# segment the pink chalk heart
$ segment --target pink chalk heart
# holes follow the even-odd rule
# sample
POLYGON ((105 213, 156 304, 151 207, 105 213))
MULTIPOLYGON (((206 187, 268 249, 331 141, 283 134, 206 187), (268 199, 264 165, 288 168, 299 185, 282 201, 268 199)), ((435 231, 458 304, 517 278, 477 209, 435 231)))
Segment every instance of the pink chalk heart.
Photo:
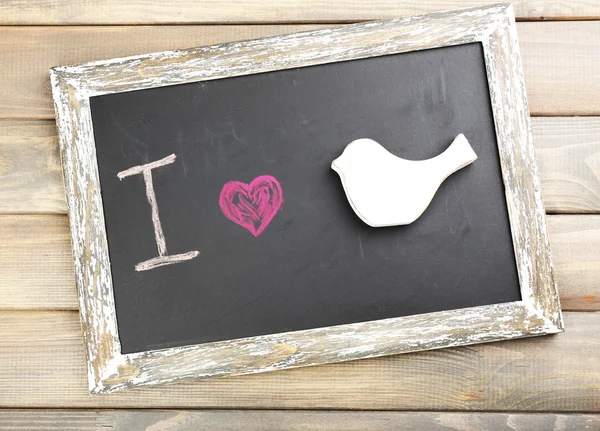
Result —
POLYGON ((272 220, 278 211, 283 201, 282 189, 280 183, 273 177, 268 175, 264 175, 256 178, 249 184, 237 181, 230 181, 224 185, 220 194, 219 204, 224 215, 233 222, 245 228, 256 237, 262 233, 272 220))

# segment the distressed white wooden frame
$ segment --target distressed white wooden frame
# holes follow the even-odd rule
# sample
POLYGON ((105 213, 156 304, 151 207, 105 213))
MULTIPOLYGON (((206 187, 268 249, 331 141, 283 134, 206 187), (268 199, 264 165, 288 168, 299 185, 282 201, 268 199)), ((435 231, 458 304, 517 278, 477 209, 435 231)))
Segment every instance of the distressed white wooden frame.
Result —
POLYGON ((75 263, 75 270, 91 393, 106 393, 126 388, 200 377, 244 374, 521 337, 555 333, 564 329, 553 271, 537 167, 535 163, 531 128, 513 12, 511 5, 501 4, 482 8, 430 14, 381 22, 374 22, 255 40, 109 60, 51 69, 51 79, 58 125, 75 263), (521 292, 521 301, 233 340, 121 355, 117 326, 109 257, 89 100, 93 96, 236 76, 469 43, 480 42, 483 48, 521 292))

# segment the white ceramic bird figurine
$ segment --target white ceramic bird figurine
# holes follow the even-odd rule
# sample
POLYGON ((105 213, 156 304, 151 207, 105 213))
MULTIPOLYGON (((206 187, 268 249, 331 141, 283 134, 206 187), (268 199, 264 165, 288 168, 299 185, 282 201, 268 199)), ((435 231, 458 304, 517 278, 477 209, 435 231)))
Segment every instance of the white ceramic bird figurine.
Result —
POLYGON ((366 138, 356 140, 347 145, 341 156, 334 160, 331 166, 339 175, 348 200, 358 217, 371 227, 380 227, 410 224, 420 217, 429 205, 440 185, 448 176, 476 160, 477 156, 464 135, 460 133, 444 152, 428 160, 412 161, 395 156, 374 140, 366 138))

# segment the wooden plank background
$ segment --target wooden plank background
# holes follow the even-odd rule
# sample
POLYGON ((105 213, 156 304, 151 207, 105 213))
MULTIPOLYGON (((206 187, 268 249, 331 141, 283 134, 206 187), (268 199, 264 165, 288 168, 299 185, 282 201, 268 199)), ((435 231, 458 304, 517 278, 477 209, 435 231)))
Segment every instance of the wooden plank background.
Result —
MULTIPOLYGON (((479 6, 500 3, 496 0, 404 0, 371 0, 367 2, 359 0, 232 0, 228 1, 212 0, 199 1, 189 0, 172 0, 166 3, 160 0, 105 0, 66 2, 62 0, 4 0, 0 5, 0 24, 98 24, 191 23, 290 22, 345 22, 392 18, 436 11, 479 6)), ((600 4, 594 0, 514 0, 515 14, 519 19, 592 19, 600 16, 600 4)))
POLYGON ((405 16, 418 13, 494 3, 494 0, 373 0, 276 0, 170 0, 106 0, 66 2, 61 0, 0 0, 0 263, 0 430, 25 429, 230 429, 234 430, 367 429, 543 430, 600 429, 600 161, 600 2, 593 0, 519 0, 514 2, 531 112, 536 149, 559 288, 566 322, 566 333, 551 336, 455 348, 263 374, 184 383, 93 397, 87 393, 68 227, 48 75, 51 66, 314 29, 333 24, 405 16))
POLYGON ((104 431, 108 429, 131 430, 169 430, 182 429, 198 431, 212 431, 223 429, 224 423, 229 431, 256 431, 261 430, 304 431, 308 430, 331 431, 410 431, 421 430, 444 431, 492 431, 505 430, 534 431, 592 430, 600 427, 600 418, 594 415, 578 414, 469 413, 412 412, 399 412, 315 411, 259 411, 255 410, 235 411, 220 410, 194 411, 170 410, 95 410, 6 410, 0 417, 0 431, 11 431, 30 426, 33 430, 63 431, 76 425, 78 431, 104 431))

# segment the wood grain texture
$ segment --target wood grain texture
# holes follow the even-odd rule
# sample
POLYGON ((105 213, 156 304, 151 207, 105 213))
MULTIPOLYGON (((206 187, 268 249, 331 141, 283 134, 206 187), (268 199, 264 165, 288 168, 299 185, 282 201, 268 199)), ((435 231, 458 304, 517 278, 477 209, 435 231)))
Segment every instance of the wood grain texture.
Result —
POLYGON ((510 411, 599 412, 600 382, 597 353, 600 348, 600 339, 597 335, 600 313, 565 313, 567 332, 558 335, 447 349, 244 376, 212 379, 124 391, 104 396, 89 396, 87 389, 87 376, 78 315, 74 312, 39 312, 1 312, 0 320, 0 407, 115 407, 120 408, 153 407, 191 408, 340 409, 510 411))
POLYGON ((31 216, 0 216, 0 308, 22 308, 25 304, 26 308, 41 309, 53 308, 60 309, 73 309, 77 307, 75 281, 68 220, 66 216, 29 215, 31 216))
POLYGON ((498 431, 502 430, 537 431, 580 431, 600 429, 600 414, 569 414, 485 413, 423 412, 377 411, 292 411, 242 410, 235 411, 223 410, 194 411, 176 410, 144 410, 32 409, 0 409, 0 431, 26 430, 39 431, 75 429, 79 431, 96 431, 119 430, 139 431, 180 430, 211 431, 225 429, 232 431, 304 431, 309 430, 332 431, 386 431, 390 430, 403 431, 425 430, 434 431, 498 431))
MULTIPOLYGON (((54 113, 52 105, 48 71, 49 67, 159 51, 269 36, 324 27, 313 25, 256 25, 252 26, 198 26, 50 27, 0 27, 0 61, 9 67, 0 68, 0 79, 3 83, 0 99, 0 118, 53 118, 54 113)), ((600 42, 600 21, 592 22, 548 22, 517 23, 531 113, 547 115, 600 115, 600 82, 597 78, 597 72, 600 68, 600 58, 597 54, 600 42)))
POLYGON ((571 213, 579 212, 596 213, 600 211, 600 117, 539 117, 532 119, 534 138, 536 149, 536 157, 542 180, 543 192, 546 211, 552 213, 571 213))
MULTIPOLYGON (((478 6, 498 2, 494 0, 456 0, 452 1, 432 0, 425 1, 411 0, 398 2, 393 0, 375 0, 367 2, 352 0, 343 0, 333 3, 323 0, 236 0, 225 2, 214 0, 210 1, 174 0, 166 4, 158 0, 147 1, 135 0, 122 1, 114 0, 101 0, 93 2, 74 2, 31 0, 25 2, 18 0, 5 0, 0 5, 0 24, 87 24, 192 23, 271 22, 339 22, 394 18, 436 11, 478 6)), ((517 17, 528 19, 558 19, 591 18, 600 16, 600 5, 593 0, 514 0, 514 5, 517 17)))
POLYGON ((520 29, 527 24, 527 31, 519 31, 519 41, 521 45, 528 97, 531 111, 537 115, 598 115, 600 111, 600 83, 597 72, 600 68, 600 21, 585 23, 572 22, 552 23, 523 23, 520 29), (588 74, 586 70, 595 71, 588 74))
POLYGON ((560 297, 563 309, 591 310, 600 310, 600 216, 580 216, 558 215, 549 217, 548 227, 552 243, 552 248, 555 265, 555 271, 558 285, 564 287, 565 295, 560 297))
MULTIPOLYGON (((600 117, 533 117, 532 121, 537 163, 539 167, 546 211, 550 213, 600 213, 600 117)), ((53 121, 34 121, 0 120, 0 213, 67 213, 60 163, 56 127, 53 121)))
POLYGON ((0 121, 0 212, 18 213, 31 212, 65 213, 66 207, 58 144, 55 126, 51 122, 28 121, 0 121))
MULTIPOLYGON (((0 300, 0 309, 65 309, 78 310, 68 223, 66 216, 41 215, 2 215, 0 219, 0 300)), ((600 311, 600 246, 600 215, 552 215, 547 217, 549 234, 554 258, 561 303, 564 310, 600 311)))
POLYGON ((470 344, 562 332, 563 323, 551 257, 539 176, 534 156, 533 140, 513 10, 509 3, 500 5, 361 24, 274 37, 53 68, 50 75, 58 128, 75 266, 75 272, 91 393, 103 393, 184 379, 247 374, 470 344), (119 340, 102 201, 90 105, 93 96, 245 75, 475 42, 482 44, 499 155, 521 294, 521 301, 304 330, 122 355, 119 340))

